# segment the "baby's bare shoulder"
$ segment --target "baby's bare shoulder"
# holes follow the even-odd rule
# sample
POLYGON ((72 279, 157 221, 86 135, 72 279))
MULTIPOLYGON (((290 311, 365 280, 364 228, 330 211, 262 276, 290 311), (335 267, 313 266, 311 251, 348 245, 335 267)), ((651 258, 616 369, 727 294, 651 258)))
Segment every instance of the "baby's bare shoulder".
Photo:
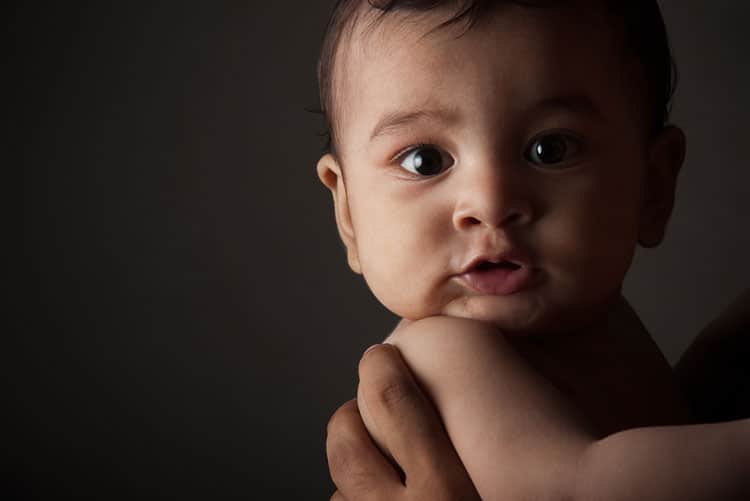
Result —
POLYGON ((464 374, 468 367, 478 371, 483 367, 493 367, 497 371, 502 364, 509 367, 518 363, 518 355, 500 330, 491 324, 474 320, 444 316, 434 316, 418 320, 398 327, 385 342, 397 346, 409 366, 422 377, 444 379, 451 369, 461 370, 464 374))
POLYGON ((499 338, 504 339, 502 332, 493 325, 475 320, 446 316, 433 316, 406 323, 402 322, 386 340, 385 342, 396 345, 400 349, 407 349, 418 346, 423 348, 427 345, 437 348, 448 347, 456 347, 489 341, 499 338))

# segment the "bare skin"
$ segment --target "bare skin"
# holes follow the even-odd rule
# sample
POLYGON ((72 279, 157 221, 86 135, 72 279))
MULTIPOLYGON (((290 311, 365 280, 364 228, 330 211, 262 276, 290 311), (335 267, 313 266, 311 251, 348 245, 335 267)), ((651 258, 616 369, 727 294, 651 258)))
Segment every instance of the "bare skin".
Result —
POLYGON ((529 364, 548 380, 588 418, 599 436, 604 436, 626 429, 637 427, 687 423, 689 419, 688 409, 679 389, 673 371, 636 314, 624 298, 620 297, 601 324, 571 335, 576 341, 560 337, 510 337, 509 342, 529 364))
MULTIPOLYGON (((441 479, 437 484, 447 497, 438 498, 428 485, 418 483, 390 484, 380 471, 369 466, 379 459, 391 473, 395 472, 365 433, 364 425, 353 401, 341 407, 333 417, 329 428, 328 451, 333 478, 340 490, 333 499, 476 499, 476 492, 467 483, 463 467, 456 457, 444 431, 433 426, 438 416, 418 386, 398 352, 388 345, 378 345, 364 357, 360 365, 360 393, 366 393, 368 407, 378 423, 385 423, 380 429, 385 447, 394 452, 395 460, 404 467, 406 477, 441 479), (350 433, 341 433, 340 429, 359 430, 358 440, 352 440, 347 447, 339 447, 342 436, 356 436, 350 433), (359 470, 356 483, 345 471, 359 470), (439 466, 427 458, 443 458, 439 466), (430 433, 417 433, 416 430, 434 430, 430 433), (404 449, 411 451, 406 462, 404 449), (349 464, 343 472, 341 464, 349 464)), ((742 444, 748 444, 748 419, 722 425, 643 428, 617 434, 595 442, 587 457, 597 457, 596 461, 587 461, 583 473, 577 472, 579 488, 590 494, 596 489, 606 489, 607 499, 612 499, 618 485, 632 496, 638 495, 642 499, 745 499, 750 490, 747 480, 748 451, 741 449, 742 444), (613 471, 608 465, 626 465, 630 478, 623 476, 623 467, 613 471)), ((713 338, 712 349, 704 358, 710 365, 711 355, 725 360, 728 352, 736 352, 737 341, 722 344, 721 340, 738 339, 750 328, 750 294, 746 293, 706 328, 687 352, 695 357, 708 336, 713 338)))
POLYGON ((637 244, 650 248, 661 241, 672 209, 676 179, 684 158, 685 140, 681 130, 670 126, 646 138, 640 63, 617 50, 621 42, 601 10, 560 7, 538 10, 508 6, 460 37, 448 30, 424 35, 448 13, 434 12, 409 20, 389 18, 367 35, 356 27, 341 54, 336 83, 340 106, 340 156, 325 155, 318 163, 318 176, 333 195, 337 224, 352 270, 363 275, 374 295, 392 312, 411 321, 391 337, 417 380, 412 386, 392 383, 397 370, 386 377, 367 368, 382 347, 367 353, 360 368, 362 382, 359 415, 351 408, 332 425, 328 449, 332 475, 347 499, 368 499, 361 489, 373 472, 388 476, 385 490, 370 490, 372 499, 401 499, 405 492, 462 493, 471 482, 485 499, 594 499, 608 494, 600 480, 626 488, 643 473, 648 493, 674 496, 659 499, 686 499, 714 488, 720 471, 738 479, 736 470, 722 468, 727 457, 710 448, 744 438, 746 427, 677 430, 663 435, 644 432, 618 440, 632 428, 688 422, 672 371, 619 292, 637 244), (663 455, 643 456, 643 447, 680 445, 694 430, 696 443, 712 452, 706 470, 714 476, 686 478, 675 492, 637 469, 640 464, 663 466, 663 455), (483 287, 466 277, 486 277, 471 263, 507 264, 529 277, 510 288, 483 287), (394 422, 421 424, 408 435, 397 435, 387 417, 414 398, 436 404, 437 418, 425 421, 409 414, 394 422), (372 456, 365 468, 354 453, 361 444, 367 430, 404 470, 404 482, 382 457, 372 456), (603 464, 632 465, 623 475, 599 467, 603 464), (436 450, 414 448, 413 443, 433 444, 430 437, 440 437, 436 450), (422 473, 441 470, 449 472, 443 481, 422 473), (414 169, 417 162, 431 167, 425 172, 414 169), (407 392, 421 386, 427 394, 407 392))
MULTIPOLYGON (((690 423, 690 414, 671 368, 624 297, 619 297, 605 318, 578 333, 563 337, 505 337, 508 343, 528 365, 548 381, 585 416, 596 436, 605 436, 634 427, 682 424, 690 423), (607 406, 600 405, 604 401, 608 402, 607 406)), ((394 344, 405 354, 412 352, 402 331, 413 322, 402 321, 385 342, 394 344)), ((430 357, 430 346, 420 346, 421 356, 430 357)))

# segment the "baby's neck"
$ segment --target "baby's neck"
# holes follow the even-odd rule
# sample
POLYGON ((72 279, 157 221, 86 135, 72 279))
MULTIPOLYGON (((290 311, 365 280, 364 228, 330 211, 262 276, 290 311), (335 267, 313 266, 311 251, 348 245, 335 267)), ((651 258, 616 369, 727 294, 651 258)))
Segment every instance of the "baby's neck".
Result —
POLYGON ((684 423, 688 421, 687 408, 680 394, 672 369, 634 311, 622 296, 618 297, 599 321, 572 335, 526 338, 514 337, 509 339, 530 364, 544 375, 590 419, 595 429, 604 435, 635 427, 684 423))

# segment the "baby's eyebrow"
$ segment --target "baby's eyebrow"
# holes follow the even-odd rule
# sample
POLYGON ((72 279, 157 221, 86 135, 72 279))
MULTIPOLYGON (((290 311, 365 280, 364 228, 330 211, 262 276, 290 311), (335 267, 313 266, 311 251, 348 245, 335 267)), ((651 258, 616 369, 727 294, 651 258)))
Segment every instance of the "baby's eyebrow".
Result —
POLYGON ((582 115, 599 120, 606 123, 606 119, 601 110, 589 96, 585 94, 562 94, 543 98, 529 108, 531 114, 541 114, 559 111, 567 112, 571 114, 582 115))
POLYGON ((412 123, 425 120, 446 123, 453 123, 457 121, 458 115, 455 111, 440 108, 440 109, 413 110, 407 111, 398 110, 385 113, 378 121, 374 127, 370 135, 370 142, 381 136, 390 134, 412 123))
MULTIPOLYGON (((392 134, 414 122, 423 121, 432 121, 450 124, 458 121, 459 115, 458 111, 442 108, 435 109, 415 110, 404 111, 398 110, 387 112, 380 118, 370 134, 370 142, 381 136, 392 134)), ((553 112, 565 112, 570 114, 583 115, 605 122, 604 114, 587 94, 563 94, 546 97, 541 99, 526 110, 529 115, 540 115, 553 112)))

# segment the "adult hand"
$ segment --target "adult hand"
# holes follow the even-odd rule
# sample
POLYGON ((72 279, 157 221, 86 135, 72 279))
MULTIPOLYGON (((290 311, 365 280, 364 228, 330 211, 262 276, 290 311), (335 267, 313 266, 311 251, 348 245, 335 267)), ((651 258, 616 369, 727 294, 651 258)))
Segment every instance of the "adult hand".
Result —
POLYGON ((371 418, 382 433, 384 442, 398 465, 392 464, 380 451, 369 436, 361 417, 356 400, 349 401, 338 409, 329 420, 326 445, 330 474, 338 489, 331 499, 336 501, 403 500, 455 501, 480 500, 479 496, 447 435, 434 407, 421 390, 396 348, 387 344, 377 345, 366 352, 359 364, 360 390, 371 418))

